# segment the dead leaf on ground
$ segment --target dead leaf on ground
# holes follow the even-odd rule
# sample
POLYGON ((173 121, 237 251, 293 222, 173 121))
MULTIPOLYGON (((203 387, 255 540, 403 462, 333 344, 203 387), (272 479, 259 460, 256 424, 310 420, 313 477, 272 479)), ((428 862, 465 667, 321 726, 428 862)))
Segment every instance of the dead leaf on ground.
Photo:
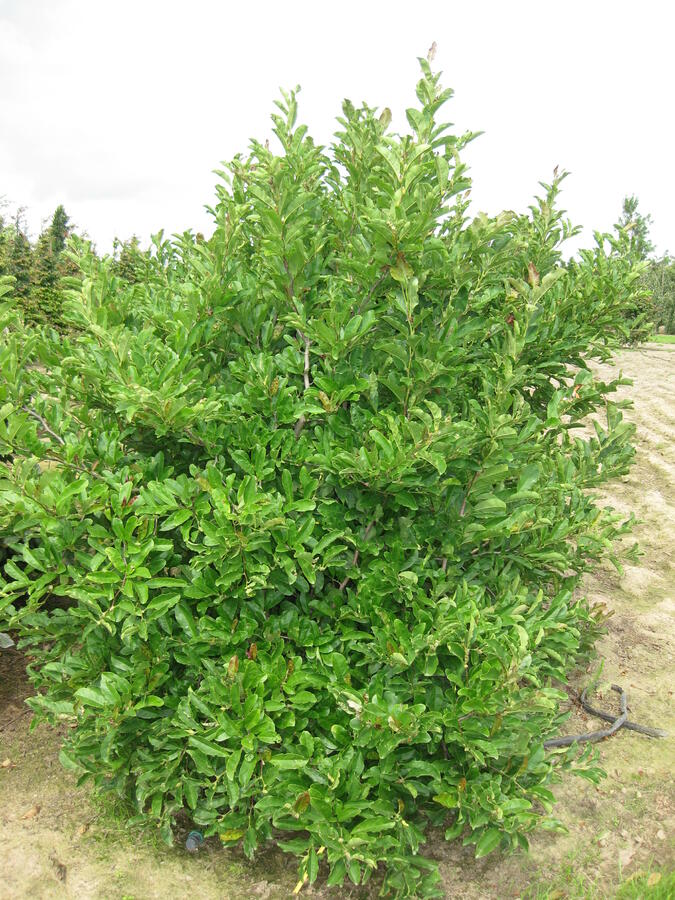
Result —
POLYGON ((55 872, 57 877, 60 881, 65 882, 67 874, 67 870, 66 866, 62 863, 54 855, 50 855, 50 860, 54 866, 55 872))
POLYGON ((633 873, 628 876, 625 883, 630 883, 641 878, 645 876, 646 873, 642 870, 636 869, 633 873))
POLYGON ((13 767, 13 765, 10 759, 6 758, 0 763, 0 767, 5 768, 13 767))
POLYGON ((647 886, 652 887, 659 883, 661 879, 661 872, 655 872, 649 875, 647 882, 647 886))
POLYGON ((37 816, 40 811, 41 807, 36 804, 29 809, 20 819, 25 820, 31 819, 37 816))

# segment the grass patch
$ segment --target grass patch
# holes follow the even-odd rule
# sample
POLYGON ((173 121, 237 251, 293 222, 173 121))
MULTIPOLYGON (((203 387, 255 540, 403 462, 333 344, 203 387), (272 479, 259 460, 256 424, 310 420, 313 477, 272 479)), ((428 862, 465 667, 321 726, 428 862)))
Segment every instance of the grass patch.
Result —
POLYGON ((620 886, 616 894, 616 900, 639 900, 644 897, 653 900, 668 900, 675 895, 675 871, 656 870, 650 873, 637 873, 620 886))
MULTIPOLYGON (((532 888, 521 895, 521 900, 600 900, 608 896, 607 885, 600 884, 582 872, 576 872, 571 869, 560 873, 564 876, 557 885, 540 885, 532 888)), ((668 900, 675 896, 675 871, 657 870, 636 872, 616 888, 616 893, 611 895, 617 900, 668 900)))
POLYGON ((658 334, 650 337, 649 341, 664 344, 675 344, 675 335, 669 334, 658 334))

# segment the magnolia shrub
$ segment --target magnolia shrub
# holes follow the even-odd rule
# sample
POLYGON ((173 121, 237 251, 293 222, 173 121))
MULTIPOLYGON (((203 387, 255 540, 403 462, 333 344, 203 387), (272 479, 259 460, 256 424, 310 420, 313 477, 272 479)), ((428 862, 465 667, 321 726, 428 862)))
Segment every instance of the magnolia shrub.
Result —
POLYGON ((542 744, 562 723, 560 683, 598 631, 598 617, 577 589, 581 576, 628 526, 593 500, 593 487, 626 471, 633 453, 612 382, 601 382, 587 366, 628 339, 625 310, 634 304, 638 273, 617 241, 598 234, 595 249, 564 263, 560 244, 575 231, 555 206, 563 174, 556 175, 527 213, 467 218, 469 179, 459 154, 474 135, 456 136, 436 117, 450 94, 423 61, 417 107, 407 111, 410 134, 391 134, 389 113, 345 103, 333 145, 322 149, 296 121, 296 92, 284 94, 272 121, 280 152, 255 141, 221 173, 211 239, 159 238, 133 284, 76 238, 69 249, 81 273, 68 284, 67 333, 27 328, 5 296, 0 364, 0 525, 7 555, 0 599, 0 627, 13 629, 29 656, 36 717, 69 723, 61 761, 84 778, 131 798, 140 817, 159 826, 166 841, 183 821, 251 855, 271 838, 299 858, 300 878, 314 883, 322 866, 330 884, 365 882, 381 865, 386 888, 399 896, 435 894, 436 866, 417 853, 430 825, 476 846, 476 854, 527 845, 526 833, 550 818, 551 782, 575 751, 547 754, 542 744))

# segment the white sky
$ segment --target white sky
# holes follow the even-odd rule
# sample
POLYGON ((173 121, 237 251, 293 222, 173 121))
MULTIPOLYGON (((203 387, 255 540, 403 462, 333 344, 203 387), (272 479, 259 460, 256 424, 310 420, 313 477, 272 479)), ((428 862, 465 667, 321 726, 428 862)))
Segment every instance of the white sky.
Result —
POLYGON ((109 250, 114 236, 140 235, 144 244, 152 231, 211 230, 204 206, 213 202, 214 168, 246 147, 250 136, 265 138, 277 88, 301 84, 300 115, 318 142, 329 141, 343 97, 393 109, 395 125, 405 128, 404 109, 413 104, 418 62, 434 40, 439 44, 435 64, 456 95, 445 111, 459 133, 468 129, 486 132, 464 152, 474 180, 474 210, 524 209, 556 164, 571 171, 562 200, 573 221, 584 226, 586 243, 594 229, 608 230, 618 217, 624 194, 638 194, 641 211, 653 215, 652 237, 659 251, 675 250, 675 186, 673 176, 675 137, 675 5, 669 0, 584 0, 399 2, 374 0, 218 2, 211 0, 0 0, 0 194, 27 207, 32 234, 61 202, 78 227, 87 231, 101 250, 109 250))

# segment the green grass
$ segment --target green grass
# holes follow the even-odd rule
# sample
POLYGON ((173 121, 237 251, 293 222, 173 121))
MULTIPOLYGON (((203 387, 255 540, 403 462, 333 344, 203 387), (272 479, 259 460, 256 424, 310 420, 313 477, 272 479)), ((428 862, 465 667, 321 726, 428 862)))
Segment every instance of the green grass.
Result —
POLYGON ((615 896, 617 900, 642 900, 642 898, 649 898, 649 900, 667 900, 675 896, 675 871, 657 871, 653 873, 647 873, 631 878, 620 886, 615 896))
POLYGON ((667 334, 657 334, 650 337, 650 342, 653 342, 665 344, 675 344, 675 335, 667 334))
POLYGON ((627 878, 614 888, 590 877, 583 872, 575 872, 571 865, 562 869, 554 883, 535 885, 521 894, 520 900, 602 900, 610 895, 607 890, 612 890, 611 896, 617 900, 671 900, 675 895, 675 870, 659 869, 638 872, 627 878))

